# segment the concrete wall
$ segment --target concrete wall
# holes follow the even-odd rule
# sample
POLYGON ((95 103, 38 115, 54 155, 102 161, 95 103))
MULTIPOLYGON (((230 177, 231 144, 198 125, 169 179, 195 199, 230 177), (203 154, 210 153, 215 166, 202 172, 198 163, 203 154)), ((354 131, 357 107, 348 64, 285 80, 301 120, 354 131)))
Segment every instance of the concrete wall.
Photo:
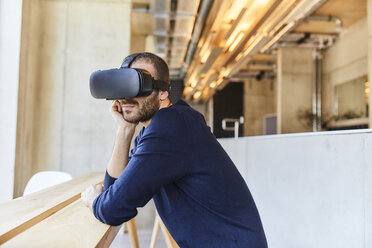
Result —
POLYGON ((367 18, 364 18, 347 29, 345 33, 341 35, 334 46, 333 46, 323 54, 324 60, 323 58, 322 75, 322 119, 326 120, 332 117, 334 114, 336 98, 335 91, 335 87, 345 82, 359 78, 363 76, 367 75, 368 63, 368 40, 367 18))
POLYGON ((130 22, 131 0, 116 0, 107 2, 103 0, 91 1, 75 1, 25 0, 23 12, 20 83, 20 93, 18 111, 17 147, 15 192, 16 196, 22 194, 24 186, 33 173, 43 170, 61 170, 77 176, 93 171, 104 171, 112 150, 116 126, 110 116, 109 112, 110 102, 93 99, 89 91, 89 77, 92 72, 99 69, 118 67, 125 56, 129 54, 130 36, 130 22))
POLYGON ((19 70, 19 61, 21 33, 22 0, 0 0, 0 173, 0 202, 12 199, 13 195, 14 171, 16 143, 17 109, 19 70))
POLYGON ((372 152, 372 130, 362 130, 358 131, 330 132, 252 137, 241 138, 237 140, 231 139, 223 139, 219 140, 236 165, 246 181, 251 191, 259 210, 270 247, 277 248, 299 247, 304 248, 327 248, 331 247, 344 248, 363 248, 372 247, 372 152))
POLYGON ((336 86, 335 90, 336 90, 337 99, 336 99, 338 107, 338 116, 342 116, 348 113, 352 112, 362 117, 366 117, 366 110, 365 87, 366 78, 362 77, 357 79, 356 79, 336 86))
POLYGON ((264 135, 264 116, 268 114, 275 114, 277 110, 276 107, 276 94, 277 90, 275 80, 263 79, 265 80, 258 81, 254 79, 247 79, 244 83, 244 136, 264 135))
POLYGON ((313 58, 313 49, 309 48, 289 48, 283 47, 278 49, 278 71, 277 76, 278 84, 277 103, 278 125, 278 133, 291 133, 308 131, 312 131, 312 128, 305 125, 303 123, 298 117, 298 113, 301 112, 312 111, 312 102, 313 90, 315 79, 315 66, 313 58))

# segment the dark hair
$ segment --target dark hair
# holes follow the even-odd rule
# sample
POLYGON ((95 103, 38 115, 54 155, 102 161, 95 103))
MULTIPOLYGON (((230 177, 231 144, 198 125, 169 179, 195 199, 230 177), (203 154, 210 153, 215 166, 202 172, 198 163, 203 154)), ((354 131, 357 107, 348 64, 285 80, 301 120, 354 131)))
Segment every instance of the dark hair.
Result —
POLYGON ((161 80, 167 82, 169 85, 170 81, 169 70, 167 63, 160 57, 152 53, 146 52, 142 52, 144 53, 139 53, 132 62, 145 61, 150 63, 154 66, 156 73, 156 75, 151 75, 157 80, 161 80))

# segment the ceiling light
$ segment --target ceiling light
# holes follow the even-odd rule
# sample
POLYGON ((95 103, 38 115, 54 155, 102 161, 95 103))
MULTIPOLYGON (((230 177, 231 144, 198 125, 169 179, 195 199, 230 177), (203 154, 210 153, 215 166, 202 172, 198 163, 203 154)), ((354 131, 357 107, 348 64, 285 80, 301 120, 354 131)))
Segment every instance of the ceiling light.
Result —
POLYGON ((295 22, 293 21, 288 24, 278 33, 259 51, 262 53, 264 53, 273 45, 286 33, 295 26, 295 22))
POLYGON ((186 94, 188 94, 192 92, 193 88, 189 86, 190 87, 186 87, 184 91, 185 91, 186 94))
POLYGON ((271 1, 269 0, 256 0, 258 4, 263 5, 268 3, 269 2, 271 1))
POLYGON ((236 56, 235 61, 239 61, 239 59, 243 56, 243 52, 241 52, 236 56))
POLYGON ((235 40, 236 40, 238 35, 240 34, 236 32, 233 32, 235 33, 231 35, 228 40, 227 40, 225 45, 227 46, 225 47, 229 47, 234 41, 235 40))
POLYGON ((234 3, 230 9, 230 10, 227 15, 226 19, 225 19, 227 23, 230 23, 231 21, 236 19, 240 13, 243 8, 247 5, 247 0, 235 0, 234 3))
POLYGON ((201 58, 201 63, 205 63, 207 60, 211 52, 211 50, 207 50, 203 55, 201 58))
POLYGON ((243 37, 244 35, 244 34, 242 31, 236 38, 234 42, 232 44, 228 50, 229 52, 230 50, 230 52, 234 50, 243 37))
POLYGON ((195 100, 199 98, 201 96, 202 92, 200 91, 198 91, 194 93, 193 98, 195 100))
POLYGON ((220 77, 216 82, 216 84, 217 86, 221 84, 224 78, 222 77, 220 77))

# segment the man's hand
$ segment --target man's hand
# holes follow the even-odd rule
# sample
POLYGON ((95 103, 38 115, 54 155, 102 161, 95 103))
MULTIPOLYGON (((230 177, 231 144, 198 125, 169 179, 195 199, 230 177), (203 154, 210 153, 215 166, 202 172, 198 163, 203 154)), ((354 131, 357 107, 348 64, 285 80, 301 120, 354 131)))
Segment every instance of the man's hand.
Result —
POLYGON ((139 123, 130 123, 125 120, 123 116, 123 112, 122 108, 120 104, 117 100, 114 100, 110 109, 110 112, 113 118, 118 126, 119 130, 125 130, 128 134, 129 136, 130 134, 133 136, 135 129, 138 124, 139 123))
POLYGON ((103 189, 102 185, 100 184, 96 185, 92 185, 85 190, 85 191, 81 193, 81 198, 83 203, 92 210, 92 206, 93 202, 98 195, 102 193, 103 189))
POLYGON ((118 100, 114 100, 110 109, 111 114, 117 125, 118 129, 116 134, 115 143, 112 155, 109 162, 107 169, 108 174, 112 177, 117 178, 120 176, 128 162, 128 157, 131 141, 135 131, 135 129, 138 123, 130 123, 125 120, 123 114, 123 110, 118 100))

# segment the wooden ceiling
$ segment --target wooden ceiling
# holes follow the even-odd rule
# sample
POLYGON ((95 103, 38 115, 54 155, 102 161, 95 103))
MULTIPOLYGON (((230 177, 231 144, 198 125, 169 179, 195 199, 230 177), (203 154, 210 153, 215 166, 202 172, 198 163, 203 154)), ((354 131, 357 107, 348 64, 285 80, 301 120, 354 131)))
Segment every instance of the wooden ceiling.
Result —
MULTIPOLYGON (((310 19, 305 19, 290 32, 293 33, 328 34, 337 35, 348 28, 355 23, 367 16, 367 0, 327 0, 311 14, 310 19), (341 20, 341 26, 333 21, 312 20, 311 17, 321 17, 325 18, 331 16, 341 20)), ((203 63, 204 67, 210 63, 215 63, 216 61, 231 62, 233 57, 230 59, 221 58, 220 60, 215 59, 214 53, 227 55, 232 54, 227 50, 222 52, 221 47, 224 36, 218 37, 216 34, 227 28, 221 22, 222 18, 226 11, 220 11, 223 9, 228 10, 236 0, 215 0, 209 12, 208 18, 205 24, 203 33, 199 40, 197 50, 192 60, 199 59, 198 52, 201 52, 203 44, 211 43, 217 47, 211 49, 208 60, 203 63), (216 35, 213 41, 209 40, 216 35), (221 16, 216 16, 218 14, 221 16)), ((154 24, 151 14, 135 10, 132 14, 132 33, 140 35, 149 35, 153 34, 154 24)), ((271 55, 259 53, 250 57, 242 68, 242 70, 257 71, 256 69, 263 70, 269 70, 273 68, 272 65, 276 63, 276 57, 275 53, 271 55)), ((155 0, 132 0, 133 8, 140 10, 149 9, 151 4, 154 5, 155 0)), ((216 76, 206 77, 206 72, 200 70, 197 76, 202 82, 205 77, 209 80, 202 83, 206 86, 212 82, 218 80, 216 76)), ((226 65, 206 71, 211 72, 221 73, 226 69, 226 65)), ((190 64, 189 71, 195 71, 200 64, 195 62, 190 64)), ((178 0, 182 3, 189 4, 186 0, 178 0)), ((237 50, 244 50, 243 46, 238 46, 237 50)), ((235 61, 240 56, 235 54, 235 61)), ((188 79, 193 78, 190 74, 188 79)), ((285 2, 290 0, 278 1, 285 2)), ((155 38, 155 42, 158 42, 155 38)))
MULTIPOLYGON (((171 72, 171 76, 178 77, 183 66, 188 46, 191 39, 194 25, 197 15, 200 0, 178 0, 174 1, 166 0, 132 0, 131 26, 132 40, 135 43, 137 39, 143 42, 143 37, 151 36, 153 39, 148 39, 146 44, 150 46, 150 50, 160 56, 167 62, 171 72)), ((137 50, 141 49, 140 45, 137 50)))
MULTIPOLYGON (((150 35, 152 32, 152 19, 150 13, 132 12, 131 17, 131 30, 134 34, 143 35, 150 35)), ((149 9, 150 5, 150 0, 132 0, 132 8, 135 9, 149 9)))
POLYGON ((367 4, 366 0, 354 0, 350 1, 342 0, 330 0, 324 3, 317 11, 315 11, 314 15, 330 15, 335 16, 341 19, 344 24, 345 29, 367 15, 367 10, 366 8, 367 4))
MULTIPOLYGON (((367 4, 366 0, 328 0, 318 9, 311 16, 332 16, 338 18, 342 21, 342 28, 346 29, 356 22, 363 18, 367 16, 367 4)), ((295 32, 304 32, 324 34, 325 33, 338 33, 337 27, 336 23, 332 22, 314 21, 305 21, 296 27, 295 32)))

